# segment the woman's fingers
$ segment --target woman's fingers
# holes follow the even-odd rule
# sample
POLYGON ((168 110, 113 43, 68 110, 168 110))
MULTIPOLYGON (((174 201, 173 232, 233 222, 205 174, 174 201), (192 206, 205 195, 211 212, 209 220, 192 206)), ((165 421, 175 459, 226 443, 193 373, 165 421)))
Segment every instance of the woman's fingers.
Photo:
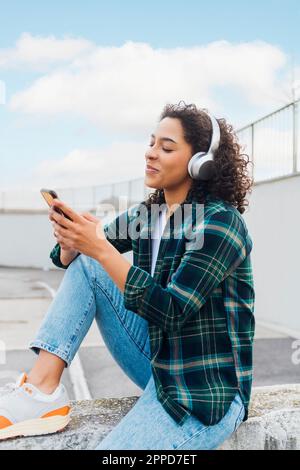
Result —
POLYGON ((54 212, 52 208, 49 208, 48 215, 48 216, 50 220, 50 221, 54 221, 53 215, 53 211, 54 212))
POLYGON ((53 223, 52 221, 53 229, 53 233, 56 240, 60 245, 62 249, 70 250, 71 248, 68 243, 70 242, 71 244, 71 240, 69 237, 69 231, 55 221, 53 223))
POLYGON ((57 215, 59 215, 57 211, 56 212, 53 208, 49 208, 49 217, 50 221, 55 222, 57 222, 56 217, 57 219, 57 215))
POLYGON ((57 238, 59 235, 59 229, 61 226, 57 223, 55 221, 53 222, 52 223, 54 231, 54 234, 57 238))
POLYGON ((93 215, 87 212, 82 212, 80 215, 85 218, 85 219, 95 223, 98 223, 99 221, 99 219, 93 215))
POLYGON ((53 230, 54 237, 56 238, 58 242, 61 242, 61 237, 58 232, 57 230, 57 226, 58 228, 59 226, 56 222, 52 222, 53 230))
POLYGON ((69 238, 69 232, 67 226, 68 223, 71 224, 72 228, 74 227, 74 223, 69 221, 69 220, 59 214, 55 211, 53 207, 49 207, 49 218, 51 222, 53 229, 53 234, 55 238, 57 243, 60 245, 61 249, 68 251, 73 249, 69 245, 69 241, 71 244, 71 240, 69 238), (59 219, 60 223, 56 220, 59 219))
POLYGON ((73 228, 74 225, 75 224, 63 215, 59 213, 54 209, 51 215, 51 219, 55 221, 61 226, 65 228, 73 228))
MULTIPOLYGON (((75 222, 80 223, 82 219, 81 220, 81 216, 59 199, 54 199, 52 203, 52 207, 56 207, 62 210, 64 213, 65 214, 70 217, 71 221, 77 223, 75 222)), ((67 226, 67 228, 70 224, 70 223, 67 226)))

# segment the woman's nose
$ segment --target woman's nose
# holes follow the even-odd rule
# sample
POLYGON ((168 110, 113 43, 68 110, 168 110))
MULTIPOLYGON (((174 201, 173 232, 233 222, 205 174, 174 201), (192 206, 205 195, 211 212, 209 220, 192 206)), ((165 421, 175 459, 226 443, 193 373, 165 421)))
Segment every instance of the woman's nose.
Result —
POLYGON ((154 165, 155 163, 158 159, 156 155, 153 155, 151 152, 149 155, 149 153, 145 155, 145 160, 146 164, 150 164, 151 166, 152 162, 154 165))
POLYGON ((145 154, 146 158, 155 158, 153 159, 157 158, 157 150, 154 148, 152 147, 148 149, 145 154))

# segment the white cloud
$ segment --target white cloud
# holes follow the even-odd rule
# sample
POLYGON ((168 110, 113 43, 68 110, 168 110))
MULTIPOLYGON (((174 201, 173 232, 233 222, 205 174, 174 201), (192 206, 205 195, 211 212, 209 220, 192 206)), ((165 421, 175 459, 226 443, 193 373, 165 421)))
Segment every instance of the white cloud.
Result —
POLYGON ((41 37, 32 35, 28 33, 23 33, 16 43, 16 47, 9 49, 0 49, 0 67, 5 68, 11 68, 29 66, 35 69, 43 69, 45 65, 71 61, 82 54, 92 50, 94 46, 91 42, 85 39, 66 38, 62 39, 57 39, 53 36, 41 37))
POLYGON ((30 86, 16 93, 9 102, 9 107, 13 111, 39 117, 76 117, 83 118, 111 136, 112 143, 104 148, 96 149, 76 148, 60 159, 46 160, 34 169, 28 185, 36 187, 55 187, 100 185, 105 183, 141 177, 144 173, 144 159, 145 145, 140 139, 146 139, 158 119, 160 110, 166 102, 177 102, 182 99, 208 108, 218 116, 230 116, 244 101, 246 110, 252 107, 277 107, 280 99, 284 101, 291 90, 286 70, 287 58, 281 49, 262 41, 234 44, 224 40, 200 46, 168 49, 154 48, 147 44, 128 41, 120 47, 102 47, 83 39, 40 37, 23 34, 13 50, 0 50, 0 67, 22 67, 41 71, 39 78, 34 80, 30 86), (237 103, 232 102, 232 108, 228 110, 228 101, 232 91, 240 97, 237 103))
MULTIPOLYGON (((139 136, 158 119, 158 112, 166 102, 176 102, 182 99, 188 102, 194 102, 215 112, 225 114, 221 104, 225 86, 229 92, 238 90, 249 104, 260 106, 271 104, 284 94, 284 83, 279 82, 278 75, 286 64, 286 56, 280 48, 261 41, 233 44, 224 40, 201 46, 167 49, 154 49, 148 44, 129 41, 119 47, 93 47, 91 43, 77 40, 70 44, 70 39, 60 40, 47 38, 51 45, 42 56, 42 48, 37 47, 33 57, 42 61, 62 57, 69 58, 69 62, 53 69, 36 80, 27 88, 15 94, 10 101, 10 110, 41 116, 66 114, 83 117, 103 130, 115 134, 122 133, 133 136, 139 136), (218 87, 224 88, 218 96, 218 87)), ((40 46, 42 38, 29 37, 34 51, 36 42, 40 46)))
POLYGON ((27 186, 42 187, 70 187, 99 185, 139 178, 143 176, 145 164, 145 157, 146 143, 142 142, 116 142, 100 149, 75 149, 60 159, 56 160, 46 160, 40 163, 32 172, 32 176, 27 182, 27 186))

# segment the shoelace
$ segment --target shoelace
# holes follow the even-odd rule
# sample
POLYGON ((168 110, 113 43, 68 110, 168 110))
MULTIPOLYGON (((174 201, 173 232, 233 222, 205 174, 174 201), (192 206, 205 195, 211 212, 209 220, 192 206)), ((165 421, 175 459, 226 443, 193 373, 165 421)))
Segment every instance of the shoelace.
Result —
POLYGON ((11 392, 15 390, 16 386, 15 382, 10 382, 12 383, 8 383, 2 387, 0 387, 0 396, 2 396, 11 392))

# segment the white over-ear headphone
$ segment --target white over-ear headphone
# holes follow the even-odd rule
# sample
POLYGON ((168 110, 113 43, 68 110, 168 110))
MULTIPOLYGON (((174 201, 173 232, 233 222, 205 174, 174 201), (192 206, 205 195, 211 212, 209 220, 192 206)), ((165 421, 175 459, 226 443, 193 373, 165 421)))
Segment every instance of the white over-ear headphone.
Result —
POLYGON ((212 134, 210 146, 207 152, 198 152, 192 156, 189 162, 188 167, 188 171, 190 175, 193 179, 200 180, 206 180, 210 179, 213 175, 214 171, 214 155, 217 150, 219 146, 220 140, 220 128, 218 123, 214 116, 207 112, 206 113, 210 118, 212 125, 212 134))

